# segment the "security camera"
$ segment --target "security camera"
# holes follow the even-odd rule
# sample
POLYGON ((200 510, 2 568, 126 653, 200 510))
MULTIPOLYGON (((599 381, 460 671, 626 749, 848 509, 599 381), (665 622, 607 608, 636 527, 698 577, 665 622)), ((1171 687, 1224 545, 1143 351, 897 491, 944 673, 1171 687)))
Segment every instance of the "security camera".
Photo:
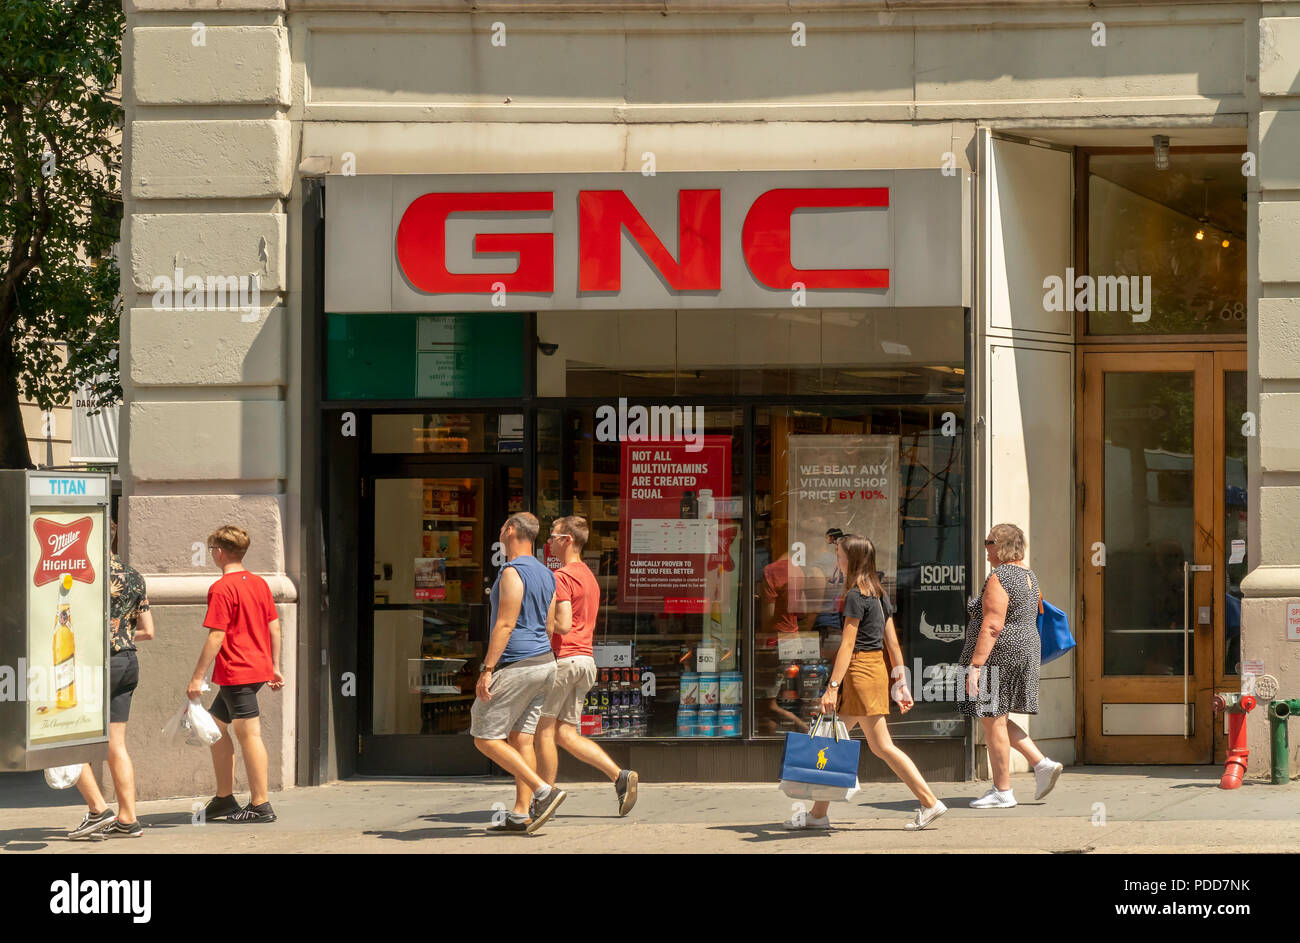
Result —
POLYGON ((559 347, 559 343, 553 343, 543 342, 539 340, 538 343, 538 347, 542 354, 547 356, 551 356, 555 354, 559 347))

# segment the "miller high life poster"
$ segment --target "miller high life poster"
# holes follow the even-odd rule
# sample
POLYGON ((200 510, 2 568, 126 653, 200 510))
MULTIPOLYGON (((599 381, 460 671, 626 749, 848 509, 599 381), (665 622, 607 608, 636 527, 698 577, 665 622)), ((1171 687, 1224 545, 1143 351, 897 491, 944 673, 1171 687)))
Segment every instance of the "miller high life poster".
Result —
POLYGON ((107 731, 104 713, 104 657, 107 626, 102 581, 110 577, 104 550, 104 517, 102 509, 79 509, 67 511, 31 510, 28 523, 29 592, 27 665, 25 673, 30 746, 37 746, 101 736, 107 731))

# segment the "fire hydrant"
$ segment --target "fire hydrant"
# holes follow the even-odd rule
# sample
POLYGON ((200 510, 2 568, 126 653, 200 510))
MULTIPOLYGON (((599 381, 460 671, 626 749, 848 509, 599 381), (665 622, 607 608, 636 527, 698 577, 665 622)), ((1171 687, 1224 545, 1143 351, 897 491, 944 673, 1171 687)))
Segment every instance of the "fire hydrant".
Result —
POLYGON ((1215 714, 1227 711, 1229 728, 1227 756, 1225 767, 1220 783, 1221 789, 1235 789, 1241 786, 1244 773, 1248 764, 1249 751, 1247 746, 1246 715, 1256 707, 1256 699, 1253 695, 1232 693, 1218 693, 1213 696, 1212 706, 1215 714))

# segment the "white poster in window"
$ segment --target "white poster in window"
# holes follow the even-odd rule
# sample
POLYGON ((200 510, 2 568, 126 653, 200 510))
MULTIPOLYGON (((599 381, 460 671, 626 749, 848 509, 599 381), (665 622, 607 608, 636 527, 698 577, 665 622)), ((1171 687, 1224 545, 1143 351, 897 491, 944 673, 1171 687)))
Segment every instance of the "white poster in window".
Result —
POLYGON ((796 565, 800 563, 795 551, 802 551, 805 570, 819 570, 828 579, 836 571, 835 548, 827 542, 826 533, 831 528, 869 538, 875 547, 877 569, 890 599, 895 598, 896 573, 899 542, 899 438, 894 435, 817 435, 789 435, 788 457, 790 554, 796 565))

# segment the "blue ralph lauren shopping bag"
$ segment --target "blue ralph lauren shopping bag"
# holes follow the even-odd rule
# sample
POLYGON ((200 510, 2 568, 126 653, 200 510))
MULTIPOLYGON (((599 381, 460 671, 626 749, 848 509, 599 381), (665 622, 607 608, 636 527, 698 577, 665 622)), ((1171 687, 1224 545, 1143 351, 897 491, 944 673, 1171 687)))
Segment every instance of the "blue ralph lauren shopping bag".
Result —
MULTIPOLYGON (((786 782, 801 783, 850 789, 856 788, 860 749, 860 743, 850 738, 813 736, 801 733, 787 733, 782 764, 781 781, 786 782)), ((810 729, 818 730, 819 716, 810 729)), ((835 730, 834 718, 830 729, 835 730)))
POLYGON ((1065 612, 1040 598, 1040 603, 1037 626, 1041 642, 1041 655, 1040 664, 1046 664, 1071 650, 1077 645, 1070 631, 1068 620, 1065 612))

